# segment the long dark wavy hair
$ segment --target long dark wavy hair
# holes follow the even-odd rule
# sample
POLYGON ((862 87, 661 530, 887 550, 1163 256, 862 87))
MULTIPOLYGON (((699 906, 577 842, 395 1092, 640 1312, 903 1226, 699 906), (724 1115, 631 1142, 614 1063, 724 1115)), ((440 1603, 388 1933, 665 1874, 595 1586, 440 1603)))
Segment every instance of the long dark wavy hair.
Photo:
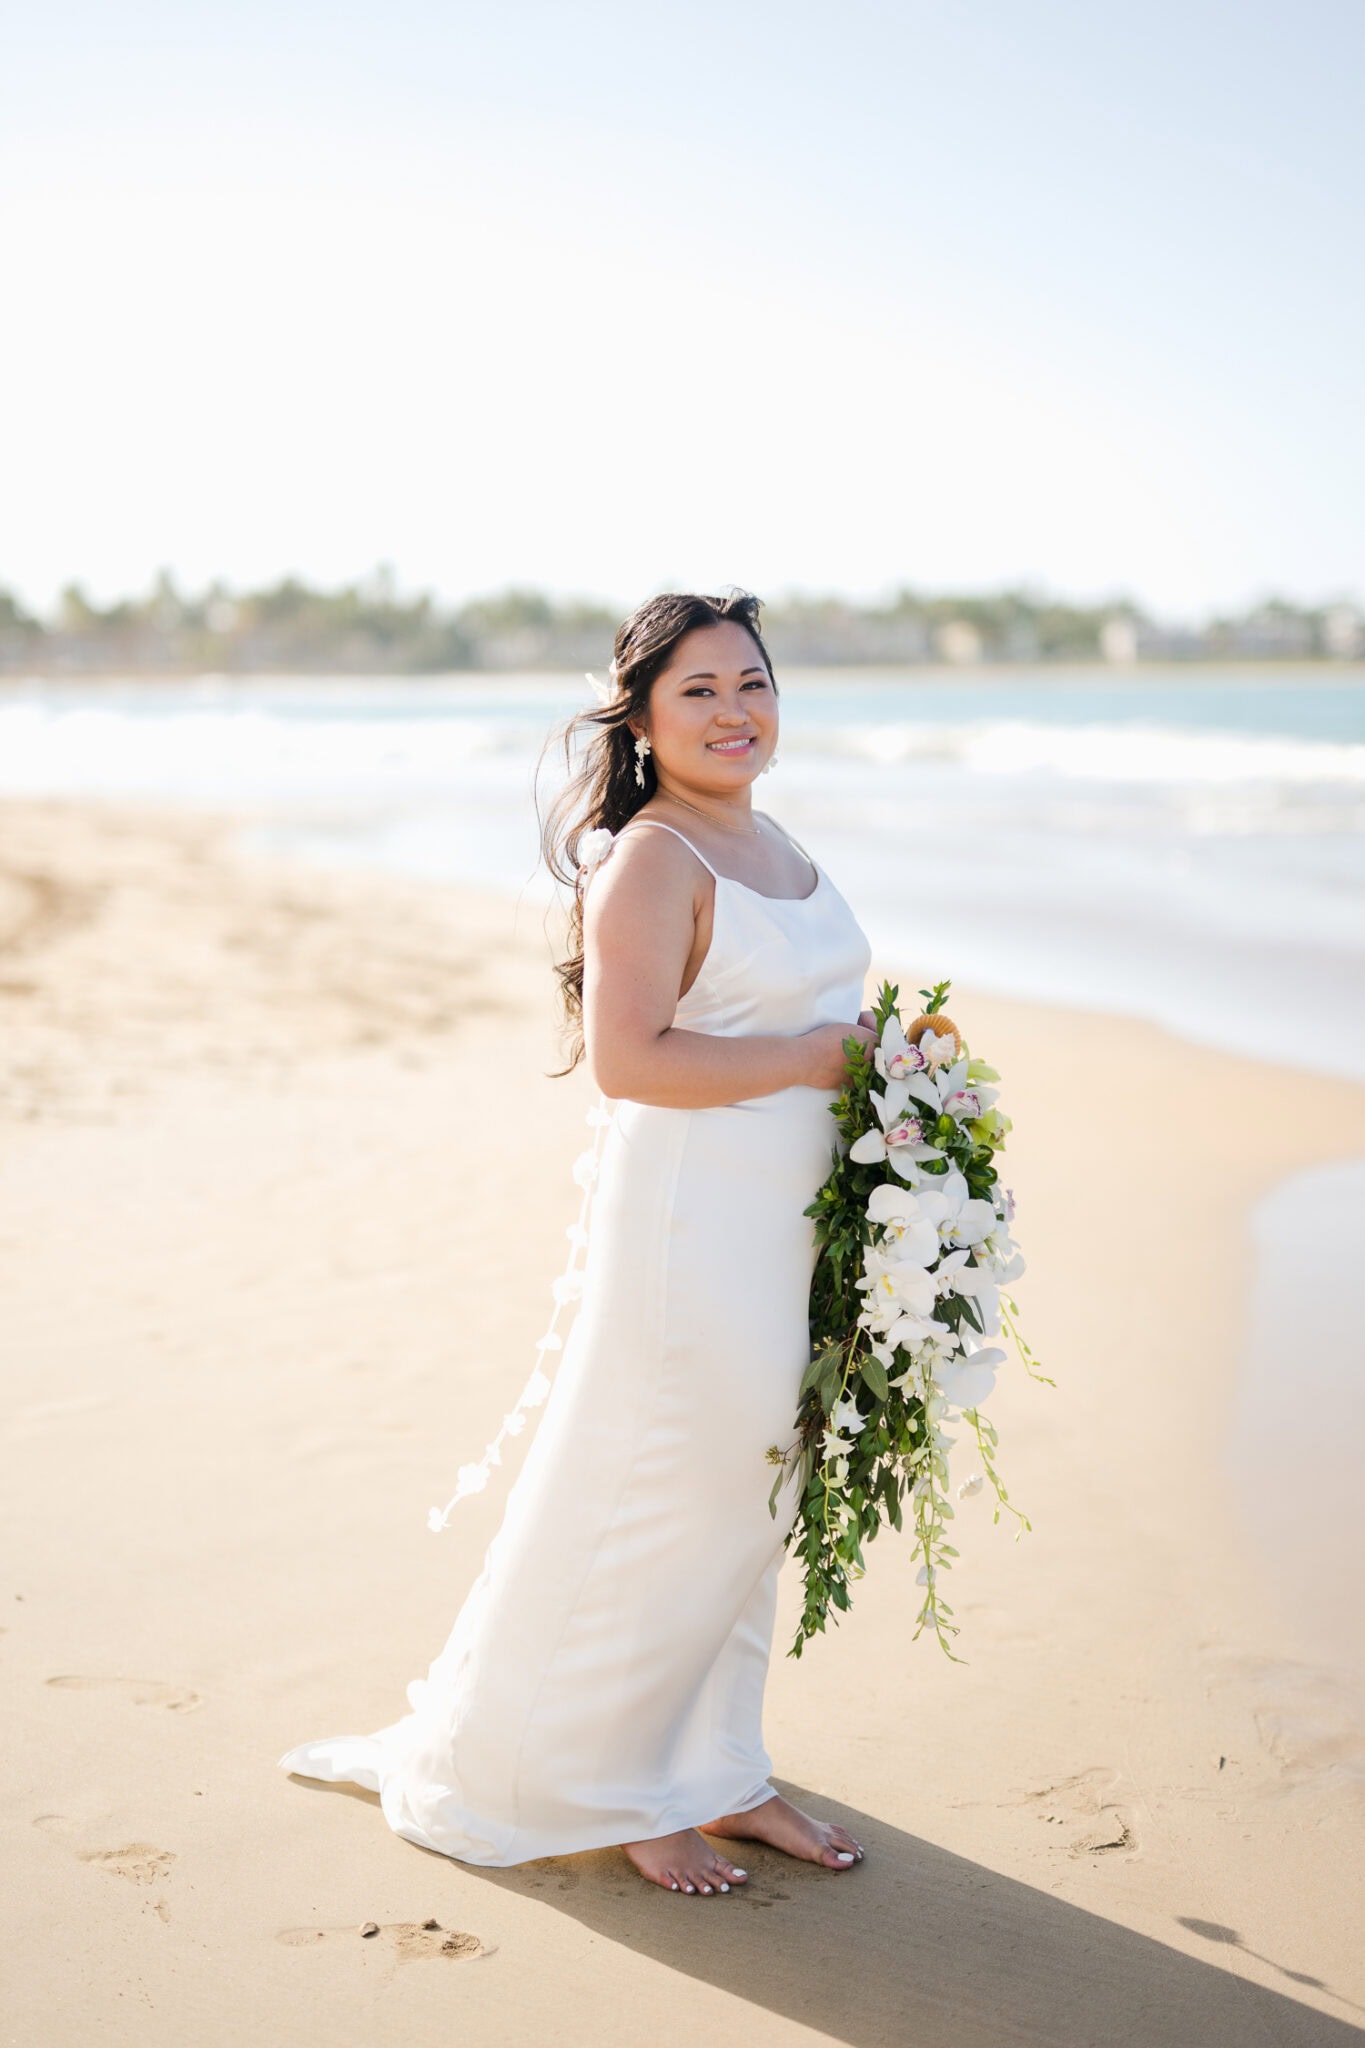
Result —
POLYGON ((736 589, 723 597, 670 592, 651 598, 625 619, 616 632, 611 674, 614 686, 607 702, 574 715, 548 745, 562 744, 569 779, 541 818, 542 855, 553 877, 573 889, 565 958, 556 965, 570 1045, 569 1074, 583 1058, 582 997, 584 962, 582 904, 578 883, 578 847, 586 833, 602 827, 616 834, 657 791, 652 757, 643 758, 644 787, 636 780, 637 758, 631 723, 646 724, 652 686, 684 636, 695 629, 732 621, 748 630, 776 687, 771 661, 759 627, 760 602, 754 595, 736 589))

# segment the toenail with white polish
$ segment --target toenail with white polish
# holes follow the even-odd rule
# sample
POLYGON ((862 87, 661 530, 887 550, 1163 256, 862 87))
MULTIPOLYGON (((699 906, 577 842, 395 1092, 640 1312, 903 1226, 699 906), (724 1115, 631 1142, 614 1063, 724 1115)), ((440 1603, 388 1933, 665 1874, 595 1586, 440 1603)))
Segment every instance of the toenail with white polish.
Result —
POLYGON ((723 1892, 728 1892, 730 1888, 729 1883, 722 1881, 719 1889, 723 1892))
POLYGON ((747 1871, 735 1867, 733 1874, 737 1879, 746 1879, 748 1874, 747 1871))
POLYGON ((836 1852, 839 1861, 846 1863, 854 1861, 856 1857, 850 1852, 836 1852))

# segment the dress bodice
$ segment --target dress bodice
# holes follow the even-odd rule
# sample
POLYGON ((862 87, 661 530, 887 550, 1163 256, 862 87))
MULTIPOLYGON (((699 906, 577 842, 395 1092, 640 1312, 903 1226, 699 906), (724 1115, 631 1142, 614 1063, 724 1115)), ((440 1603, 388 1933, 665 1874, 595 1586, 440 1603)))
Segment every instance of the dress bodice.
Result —
POLYGON ((647 819, 639 824, 673 832, 711 873, 716 883, 711 944, 694 982, 678 1002, 673 1022, 677 1028, 723 1036, 798 1035, 826 1023, 853 1023, 861 1010, 864 980, 871 958, 869 943, 848 904, 816 861, 816 887, 806 898, 771 898, 732 878, 719 874, 686 836, 660 819, 647 819))

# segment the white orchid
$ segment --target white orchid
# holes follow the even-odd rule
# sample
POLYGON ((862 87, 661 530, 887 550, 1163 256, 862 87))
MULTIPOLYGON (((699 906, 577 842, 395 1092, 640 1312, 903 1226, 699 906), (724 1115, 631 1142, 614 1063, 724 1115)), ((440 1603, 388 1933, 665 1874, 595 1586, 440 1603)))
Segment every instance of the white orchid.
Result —
POLYGON ((867 1418, 860 1414, 856 1400, 851 1396, 846 1395, 836 1405, 829 1418, 830 1428, 841 1434, 857 1435, 865 1426, 867 1418))
POLYGON ((865 1307, 875 1321, 889 1321, 905 1313, 928 1317, 938 1296, 934 1274, 928 1270, 927 1262, 919 1263, 886 1256, 879 1247, 870 1247, 864 1257, 864 1272, 855 1284, 868 1298, 865 1307))
POLYGON ((902 1080, 925 1069, 926 1062, 923 1054, 918 1046, 909 1044, 898 1017, 893 1013, 886 1021, 879 1044, 874 1053, 874 1063, 877 1073, 885 1080, 902 1080))
MULTIPOLYGON (((985 1115, 998 1096, 998 1090, 970 1077, 970 1070, 974 1063, 962 1056, 946 1064, 941 1060, 936 1064, 930 1062, 929 1071, 905 1077, 904 1084, 912 1097, 937 1116, 946 1113, 959 1123, 970 1123, 985 1115)), ((937 1042, 940 1047, 954 1045, 950 1039, 937 1042)), ((927 1045, 932 1034, 926 1033, 922 1044, 927 1045)))
POLYGON ((932 1397, 934 1387, 945 1365, 955 1361, 961 1342, 958 1333, 936 1323, 930 1323, 928 1336, 908 1343, 903 1349, 910 1361, 905 1370, 890 1380, 890 1384, 903 1392, 907 1391, 922 1399, 932 1397))
POLYGON ((870 1099, 880 1127, 864 1132, 850 1147, 850 1157, 858 1164, 888 1162, 905 1180, 917 1183, 922 1177, 919 1170, 921 1162, 943 1158, 941 1150, 925 1141, 921 1119, 908 1110, 914 1088, 912 1081, 889 1079, 883 1092, 870 1091, 870 1099))
POLYGON ((1012 1282, 1026 1270, 1026 1262, 1005 1230, 997 1230, 976 1246, 977 1258, 985 1263, 996 1280, 1002 1284, 1012 1282))
POLYGON ((974 1301, 983 1330, 994 1333, 999 1323, 999 1288, 989 1268, 971 1263, 969 1250, 964 1247, 946 1253, 932 1274, 940 1297, 955 1295, 974 1301))
MULTIPOLYGON (((882 1228, 878 1247, 884 1256, 899 1261, 928 1266, 938 1254, 940 1241, 936 1221, 927 1213, 920 1199, 920 1189, 893 1183, 884 1183, 872 1191, 866 1206, 868 1220, 882 1228)), ((926 1176, 921 1178, 921 1187, 929 1184, 926 1176)))
POLYGON ((970 1197, 966 1179, 959 1169, 954 1167, 942 1176, 926 1177, 916 1191, 922 1213, 934 1223, 942 1243, 949 1246, 975 1245, 984 1242, 999 1226, 999 1218, 992 1201, 970 1197))
POLYGON ((820 1440, 821 1458, 831 1483, 840 1487, 848 1477, 848 1459, 854 1447, 850 1441, 837 1432, 827 1427, 820 1440))
POLYGON ((972 1411, 989 1399, 995 1385, 996 1369, 1005 1359, 1006 1353, 998 1347, 984 1347, 976 1352, 964 1353, 956 1360, 941 1367, 936 1384, 948 1406, 959 1411, 972 1411))

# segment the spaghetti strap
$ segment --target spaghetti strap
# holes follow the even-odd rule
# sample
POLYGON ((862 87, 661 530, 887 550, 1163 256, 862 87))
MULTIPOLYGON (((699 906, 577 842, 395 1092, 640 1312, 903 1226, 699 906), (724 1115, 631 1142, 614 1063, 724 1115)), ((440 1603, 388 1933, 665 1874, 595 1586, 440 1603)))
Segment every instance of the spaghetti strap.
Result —
POLYGON ((670 833, 686 845, 716 881, 724 880, 700 852, 689 838, 666 822, 655 818, 642 818, 637 816, 631 819, 617 836, 621 837, 635 826, 656 826, 670 833))

